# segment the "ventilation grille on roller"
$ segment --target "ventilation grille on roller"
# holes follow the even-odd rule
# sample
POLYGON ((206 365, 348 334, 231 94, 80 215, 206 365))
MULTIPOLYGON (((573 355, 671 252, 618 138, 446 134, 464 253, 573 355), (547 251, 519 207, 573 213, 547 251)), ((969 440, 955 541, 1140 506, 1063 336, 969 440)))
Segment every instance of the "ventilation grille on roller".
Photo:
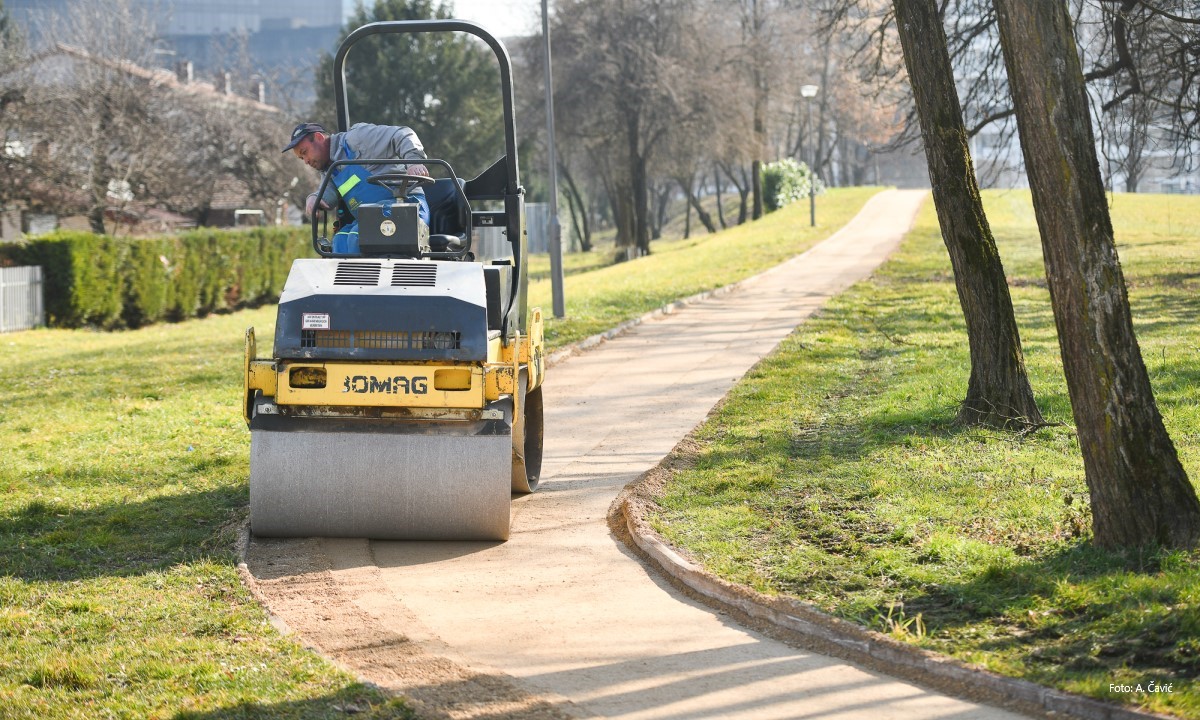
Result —
POLYGON ((378 285, 381 272, 381 263, 357 263, 343 262, 338 264, 335 273, 334 285, 378 285))
POLYGON ((437 276, 437 266, 428 263, 412 264, 397 264, 393 266, 391 285, 396 286, 432 287, 436 285, 437 276))
POLYGON ((461 349, 461 332, 419 332, 360 330, 356 331, 304 330, 301 336, 301 348, 373 349, 414 350, 452 350, 461 349))

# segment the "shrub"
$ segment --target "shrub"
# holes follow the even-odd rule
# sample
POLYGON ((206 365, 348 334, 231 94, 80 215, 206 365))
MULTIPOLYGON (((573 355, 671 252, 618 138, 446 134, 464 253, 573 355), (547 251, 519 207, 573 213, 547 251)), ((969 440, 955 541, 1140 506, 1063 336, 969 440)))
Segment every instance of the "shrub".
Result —
POLYGON ((817 194, 824 192, 824 183, 814 175, 806 164, 797 162, 790 157, 776 162, 765 165, 762 172, 763 193, 765 208, 769 213, 807 196, 812 186, 817 194))

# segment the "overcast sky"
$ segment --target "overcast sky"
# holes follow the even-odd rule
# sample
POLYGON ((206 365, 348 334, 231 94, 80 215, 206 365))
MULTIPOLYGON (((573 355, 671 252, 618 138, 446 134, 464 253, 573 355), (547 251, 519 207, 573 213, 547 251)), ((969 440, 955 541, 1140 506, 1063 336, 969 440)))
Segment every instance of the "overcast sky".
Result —
MULTIPOLYGON (((512 36, 540 33, 540 0, 452 0, 455 18, 476 22, 500 38, 512 36)), ((352 13, 356 0, 344 0, 345 13, 347 17, 352 13)))

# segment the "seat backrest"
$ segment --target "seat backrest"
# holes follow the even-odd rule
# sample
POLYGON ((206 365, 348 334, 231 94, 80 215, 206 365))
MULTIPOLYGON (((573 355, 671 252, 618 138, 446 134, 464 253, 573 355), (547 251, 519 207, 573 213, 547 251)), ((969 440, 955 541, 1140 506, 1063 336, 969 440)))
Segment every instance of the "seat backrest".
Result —
POLYGON ((427 186, 424 190, 430 209, 430 234, 444 234, 462 237, 466 234, 469 214, 469 208, 465 204, 454 186, 454 178, 438 178, 432 186, 427 186))

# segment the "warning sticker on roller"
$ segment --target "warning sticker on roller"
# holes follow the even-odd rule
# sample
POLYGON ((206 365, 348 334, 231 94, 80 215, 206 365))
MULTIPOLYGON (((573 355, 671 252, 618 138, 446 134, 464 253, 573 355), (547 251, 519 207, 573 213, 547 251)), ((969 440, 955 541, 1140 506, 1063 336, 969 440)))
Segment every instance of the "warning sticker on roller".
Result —
POLYGON ((302 330, 325 330, 330 329, 330 315, 327 313, 302 313, 302 330))

